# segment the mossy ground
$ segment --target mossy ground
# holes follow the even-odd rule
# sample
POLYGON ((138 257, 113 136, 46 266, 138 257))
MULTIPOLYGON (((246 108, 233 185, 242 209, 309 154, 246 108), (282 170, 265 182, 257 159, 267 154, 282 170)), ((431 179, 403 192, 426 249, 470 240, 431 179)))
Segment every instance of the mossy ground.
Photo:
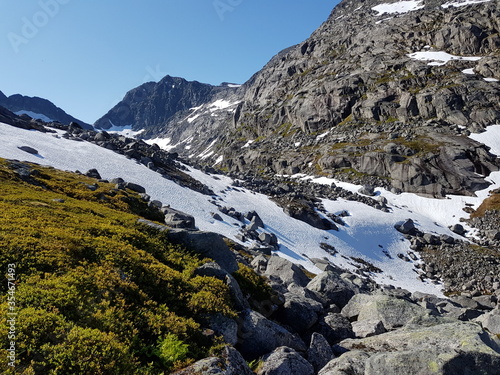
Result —
MULTIPOLYGON (((2 187, 0 198, 0 266, 6 275, 9 264, 15 264, 16 368, 9 368, 5 354, 0 360, 0 365, 4 374, 161 374, 205 356, 219 341, 203 335, 204 316, 213 312, 234 316, 227 286, 221 281, 213 278, 194 276, 194 270, 205 261, 168 242, 167 234, 137 224, 138 214, 154 219, 155 214, 138 195, 130 191, 115 191, 113 185, 100 183, 98 190, 92 191, 86 186, 97 182, 86 177, 32 165, 37 172, 26 182, 20 179, 7 161, 0 159, 0 183, 2 187), (181 352, 165 355, 165 340, 180 348, 181 352)), ((1 284, 0 302, 2 316, 6 316, 8 305, 7 280, 1 284)), ((8 330, 1 329, 0 339, 4 348, 8 341, 8 330)))

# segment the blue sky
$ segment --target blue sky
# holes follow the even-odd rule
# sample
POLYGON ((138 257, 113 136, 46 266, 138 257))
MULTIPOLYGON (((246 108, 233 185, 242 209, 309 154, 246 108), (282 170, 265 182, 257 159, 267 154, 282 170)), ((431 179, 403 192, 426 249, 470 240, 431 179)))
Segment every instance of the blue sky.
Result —
POLYGON ((72 115, 91 124, 108 111, 129 90, 147 81, 157 81, 167 74, 211 84, 226 82, 243 83, 269 61, 271 57, 282 49, 303 41, 326 20, 338 0, 142 0, 0 0, 0 90, 8 96, 16 93, 47 98, 72 115))

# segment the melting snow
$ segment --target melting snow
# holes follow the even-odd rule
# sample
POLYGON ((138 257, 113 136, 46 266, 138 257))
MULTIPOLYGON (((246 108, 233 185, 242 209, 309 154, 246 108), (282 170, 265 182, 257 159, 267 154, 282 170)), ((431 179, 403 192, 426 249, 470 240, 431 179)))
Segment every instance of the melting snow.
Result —
POLYGON ((171 138, 155 138, 153 139, 143 140, 147 143, 151 145, 153 144, 157 144, 160 148, 164 150, 169 151, 177 146, 178 145, 172 145, 171 142, 171 138))
POLYGON ((371 8, 374 10, 380 15, 387 13, 391 14, 396 13, 405 13, 423 8, 424 6, 421 0, 412 0, 408 1, 403 1, 392 3, 384 3, 371 8))
POLYGON ((242 148, 248 148, 251 144, 255 142, 255 140, 251 140, 247 141, 247 143, 240 148, 244 149, 242 148))
POLYGON ((220 99, 208 105, 208 109, 209 108, 211 112, 218 110, 226 109, 235 105, 239 103, 238 102, 234 102, 232 103, 226 100, 224 100, 220 99))
POLYGON ((216 159, 216 160, 214 164, 214 166, 221 163, 224 159, 224 156, 222 155, 220 156, 216 159))
POLYGON ((457 7, 470 5, 487 2, 492 1, 490 0, 458 0, 460 1, 453 2, 449 2, 442 5, 441 6, 441 7, 446 8, 453 7, 457 7))
POLYGON ((327 131, 327 132, 321 134, 316 137, 316 141, 318 141, 326 137, 330 132, 331 131, 327 131))
POLYGON ((107 129, 102 129, 111 134, 116 134, 131 138, 134 138, 145 131, 145 129, 140 129, 142 130, 136 131, 132 130, 132 125, 122 126, 116 126, 114 124, 111 128, 107 129))
POLYGON ((445 65, 449 61, 454 60, 458 60, 477 61, 481 59, 481 57, 473 57, 455 56, 450 54, 443 51, 423 51, 419 52, 416 52, 406 55, 413 59, 425 61, 432 61, 427 65, 437 65, 435 66, 445 65))
MULTIPOLYGON (((340 227, 339 232, 319 230, 285 215, 282 209, 266 196, 242 188, 234 189, 230 178, 223 176, 211 176, 189 167, 189 174, 211 188, 218 196, 219 204, 233 207, 240 212, 257 211, 266 225, 265 231, 277 234, 280 244, 279 255, 303 265, 313 272, 319 272, 308 259, 326 257, 341 266, 354 269, 353 261, 345 258, 352 256, 364 258, 385 272, 374 277, 379 281, 409 289, 440 294, 440 286, 429 283, 421 283, 413 269, 414 264, 402 261, 397 257, 398 253, 406 253, 409 249, 409 242, 392 227, 399 221, 412 218, 422 231, 455 235, 446 228, 468 215, 461 210, 467 202, 477 207, 492 188, 477 193, 477 197, 450 196, 446 199, 431 199, 407 193, 396 195, 379 188, 376 193, 387 198, 392 211, 385 213, 357 202, 342 200, 322 200, 327 212, 337 213, 346 209, 351 215, 345 219, 347 227, 340 227), (322 241, 334 247, 340 252, 335 256, 328 254, 318 246, 322 241)), ((220 233, 234 240, 242 223, 223 214, 224 221, 213 220, 211 213, 217 211, 217 207, 210 203, 211 197, 194 192, 180 186, 144 166, 119 154, 87 142, 77 142, 47 134, 15 128, 4 124, 0 124, 0 157, 42 163, 64 170, 81 171, 97 168, 103 178, 121 177, 128 181, 143 185, 151 197, 194 216, 199 229, 220 233), (16 147, 24 145, 36 148, 39 152, 39 157, 21 151, 16 147)), ((470 136, 492 147, 492 151, 500 155, 500 125, 488 127, 486 132, 470 136)), ((331 183, 334 179, 316 178, 300 175, 296 177, 313 179, 316 183, 331 183)), ((356 192, 360 186, 334 181, 337 185, 356 192)), ((500 185, 500 171, 490 174, 489 179, 500 185)), ((148 141, 170 145, 170 139, 165 138, 148 141)))

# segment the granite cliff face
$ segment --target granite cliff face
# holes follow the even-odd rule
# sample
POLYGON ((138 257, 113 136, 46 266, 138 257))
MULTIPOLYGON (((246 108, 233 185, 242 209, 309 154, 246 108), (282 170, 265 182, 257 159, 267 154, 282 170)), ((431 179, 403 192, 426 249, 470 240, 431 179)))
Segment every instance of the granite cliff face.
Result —
MULTIPOLYGON (((453 3, 437 0, 409 1, 382 4, 378 0, 340 2, 323 25, 304 42, 282 51, 240 88, 210 86, 168 77, 158 84, 147 84, 131 91, 117 107, 124 110, 120 125, 132 125, 136 129, 146 128, 144 137, 169 139, 168 146, 183 155, 240 175, 252 171, 265 175, 302 173, 331 176, 390 187, 400 190, 438 196, 449 193, 469 194, 488 185, 483 177, 498 169, 499 161, 482 145, 466 137, 500 121, 499 83, 500 65, 498 61, 500 20, 498 1, 453 3)), ((105 120, 99 120, 95 125, 105 128, 105 120)), ((108 119, 114 123, 118 110, 108 119)))

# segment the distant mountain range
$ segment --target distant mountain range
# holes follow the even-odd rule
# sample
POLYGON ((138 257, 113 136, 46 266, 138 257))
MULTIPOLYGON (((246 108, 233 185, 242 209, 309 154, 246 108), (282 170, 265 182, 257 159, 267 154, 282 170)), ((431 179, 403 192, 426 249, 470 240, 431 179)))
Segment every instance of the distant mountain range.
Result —
POLYGON ((0 91, 0 106, 1 106, 18 115, 26 114, 35 119, 40 119, 46 122, 56 121, 64 124, 68 124, 72 122, 76 122, 84 128, 91 129, 92 125, 86 123, 70 115, 47 99, 25 96, 18 94, 12 95, 8 97, 0 91))

